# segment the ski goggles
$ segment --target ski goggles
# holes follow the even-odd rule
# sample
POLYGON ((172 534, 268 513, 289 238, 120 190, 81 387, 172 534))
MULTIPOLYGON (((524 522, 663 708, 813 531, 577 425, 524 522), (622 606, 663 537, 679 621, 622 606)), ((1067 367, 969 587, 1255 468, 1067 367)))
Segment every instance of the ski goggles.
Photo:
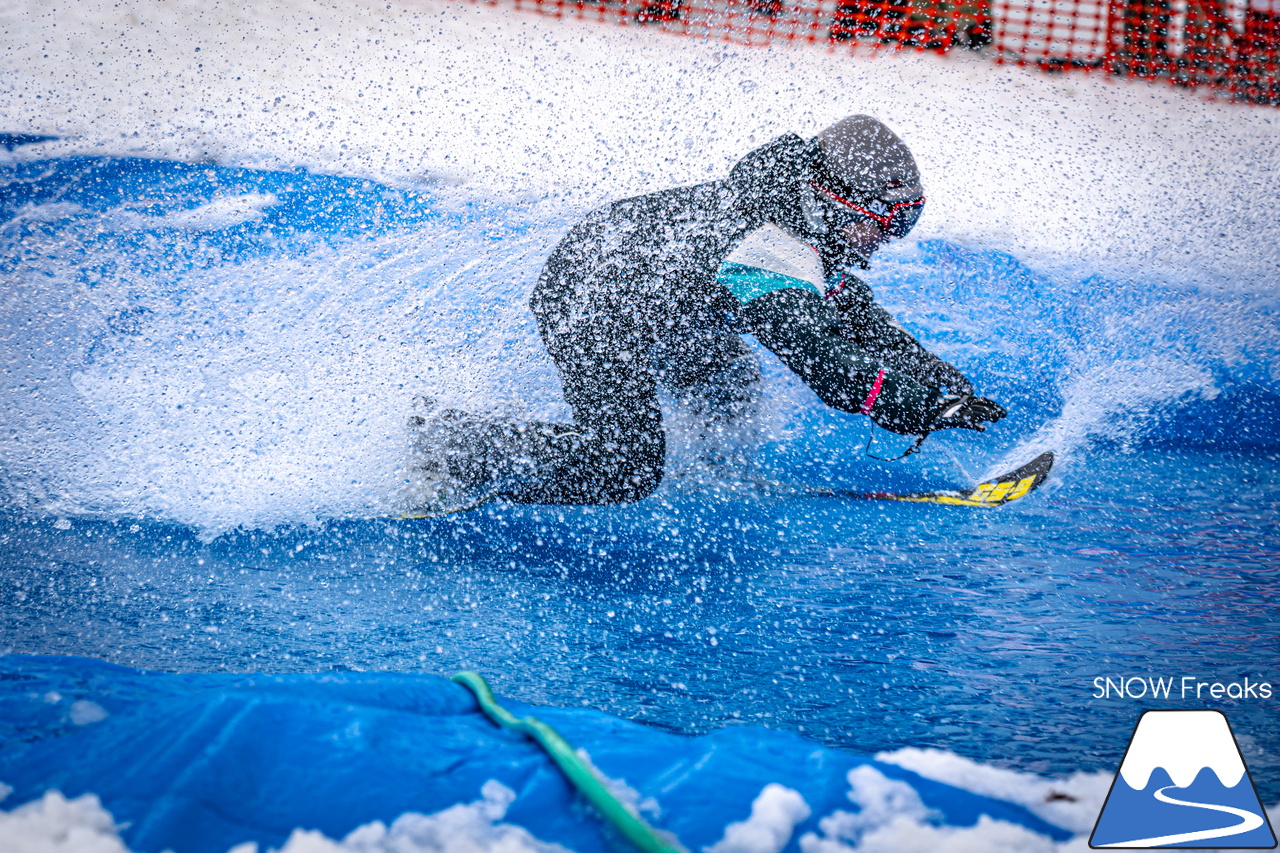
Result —
POLYGON ((925 197, 891 204, 875 197, 863 197, 855 201, 840 195, 815 181, 809 180, 810 185, 815 189, 830 203, 837 213, 849 217, 865 217, 874 220, 886 235, 897 238, 906 236, 921 216, 925 202, 925 197))

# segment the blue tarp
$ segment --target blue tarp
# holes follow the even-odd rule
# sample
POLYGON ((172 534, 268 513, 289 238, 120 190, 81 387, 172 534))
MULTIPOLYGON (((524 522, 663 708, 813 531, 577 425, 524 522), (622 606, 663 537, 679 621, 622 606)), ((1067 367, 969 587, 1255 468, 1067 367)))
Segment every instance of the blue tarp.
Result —
MULTIPOLYGON (((610 850, 609 834, 535 744, 489 723, 467 690, 441 677, 387 672, 323 674, 174 674, 143 671, 82 658, 0 656, 0 781, 15 788, 3 805, 9 809, 56 789, 69 797, 95 793, 123 828, 120 835, 135 853, 221 853, 246 840, 279 848, 294 828, 318 829, 334 840, 375 819, 389 823, 405 812, 432 813, 480 798, 481 785, 493 778, 517 793, 503 820, 529 829, 536 837, 582 851, 610 850)), ((818 745, 795 735, 754 727, 729 728, 699 737, 679 736, 589 710, 537 707, 499 698, 514 714, 538 716, 587 753, 600 770, 661 804, 654 826, 674 833, 690 851, 719 841, 727 824, 748 818, 753 800, 767 783, 777 782, 802 793, 813 815, 795 829, 792 843, 834 810, 857 811, 847 796, 849 770, 867 763, 889 778, 906 781, 946 824, 971 826, 984 814, 1063 840, 1070 835, 1017 806, 928 780, 898 767, 818 745)))

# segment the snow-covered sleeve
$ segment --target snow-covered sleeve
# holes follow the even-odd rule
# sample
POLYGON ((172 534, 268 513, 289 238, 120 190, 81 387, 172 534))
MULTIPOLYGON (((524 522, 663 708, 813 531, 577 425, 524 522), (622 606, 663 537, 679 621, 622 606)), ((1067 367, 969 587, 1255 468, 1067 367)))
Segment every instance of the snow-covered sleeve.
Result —
POLYGON ((827 302, 839 313, 841 333, 856 344, 863 352, 887 365, 903 372, 925 385, 934 387, 945 386, 953 393, 974 394, 973 386, 957 368, 927 350, 882 307, 877 304, 869 287, 857 277, 842 274, 834 279, 826 295, 827 302))
POLYGON ((822 264, 817 250, 780 227, 770 223, 749 234, 721 264, 717 273, 717 281, 734 295, 742 306, 773 291, 791 288, 806 290, 822 295, 824 291, 824 284, 822 264))
MULTIPOLYGON (((868 352, 860 348, 870 342, 842 332, 838 307, 828 300, 821 259, 816 249, 776 225, 769 224, 751 233, 720 265, 716 280, 734 295, 742 307, 736 317, 742 331, 750 333, 802 379, 828 405, 846 412, 869 414, 879 425, 897 432, 918 434, 927 430, 936 406, 937 390, 886 363, 879 351, 868 352)), ((881 310, 870 319, 892 321, 881 310)), ((871 334, 861 337, 875 342, 883 336, 871 334)))

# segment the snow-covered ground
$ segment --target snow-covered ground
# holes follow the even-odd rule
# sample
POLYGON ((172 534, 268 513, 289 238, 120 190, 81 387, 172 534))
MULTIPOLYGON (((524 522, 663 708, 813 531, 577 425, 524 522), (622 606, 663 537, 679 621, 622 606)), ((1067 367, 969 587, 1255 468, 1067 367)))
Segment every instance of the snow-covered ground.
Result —
POLYGON ((871 60, 811 47, 741 48, 632 28, 554 21, 492 7, 428 0, 369 3, 302 0, 49 3, 45 0, 12 0, 0 8, 0 132, 43 132, 64 138, 48 150, 138 154, 246 165, 295 166, 402 181, 450 180, 466 195, 496 195, 519 203, 548 198, 567 209, 669 185, 719 176, 748 149, 786 131, 811 135, 842 115, 863 111, 882 117, 908 141, 923 166, 930 204, 917 235, 942 235, 1014 253, 1045 268, 1085 265, 1109 274, 1257 289, 1274 286, 1279 265, 1280 111, 1210 102, 1166 85, 1044 74, 971 56, 897 55, 871 60))
MULTIPOLYGON (((820 821, 819 831, 793 838, 797 824, 811 816, 810 807, 796 791, 774 784, 764 786, 744 821, 729 823, 720 842, 706 848, 704 853, 777 853, 794 840, 805 853, 1087 853, 1088 837, 1112 781, 1106 773, 1079 773, 1053 780, 979 764, 942 750, 909 749, 879 756, 883 761, 900 764, 926 777, 1024 805, 1043 818, 1078 834, 1068 841, 1056 842, 1021 826, 983 816, 973 827, 941 826, 909 785, 890 779, 867 765, 848 773, 849 799, 857 811, 837 810, 820 821)), ((279 853, 570 853, 560 845, 541 841, 522 828, 502 821, 516 793, 491 780, 473 803, 462 803, 431 815, 407 813, 388 826, 378 821, 359 827, 342 840, 333 840, 314 830, 296 828, 279 853)), ((0 809, 0 835, 10 853, 129 853, 110 814, 92 794, 69 800, 55 791, 6 813, 0 809)), ((235 846, 227 853, 260 853, 253 842, 235 846)), ((1273 825, 1280 819, 1280 805, 1267 810, 1273 825)))
MULTIPOLYGON (((729 823, 720 841, 705 848, 705 853, 777 853, 795 839, 802 853, 1002 853, 1085 853, 1093 817, 1104 801, 1110 780, 1103 773, 1077 774, 1068 779, 1053 781, 983 766, 944 752, 914 750, 903 757, 925 776, 931 766, 993 794, 1026 804, 1080 835, 1059 843, 1019 825, 984 817, 971 827, 942 826, 909 785, 889 778, 867 765, 848 772, 849 798, 856 811, 837 810, 820 821, 819 832, 807 832, 793 840, 796 825, 811 816, 811 809, 798 792, 776 784, 766 785, 756 798, 746 820, 729 823), (1050 790, 1070 798, 1069 805, 1044 807, 1044 797, 1050 790)), ((516 793, 492 780, 485 785, 479 799, 430 815, 407 813, 388 826, 380 822, 363 825, 339 841, 302 827, 294 831, 279 853, 570 853, 561 845, 541 841, 527 831, 502 820, 516 793)), ((71 800, 51 791, 42 798, 0 815, 0 835, 17 845, 15 853, 128 853, 110 813, 90 794, 71 800)), ((235 846, 229 853, 259 853, 256 844, 250 843, 235 846)))

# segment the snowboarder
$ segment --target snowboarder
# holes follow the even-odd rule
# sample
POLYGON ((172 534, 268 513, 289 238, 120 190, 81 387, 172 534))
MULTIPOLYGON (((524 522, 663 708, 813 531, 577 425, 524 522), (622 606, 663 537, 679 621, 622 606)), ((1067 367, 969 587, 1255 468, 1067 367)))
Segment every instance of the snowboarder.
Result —
POLYGON ((855 114, 807 141, 789 133, 748 154, 723 179, 618 201, 594 211, 564 237, 547 260, 530 302, 541 336, 558 367, 574 424, 496 421, 449 410, 417 417, 425 482, 447 485, 455 501, 498 496, 523 503, 598 504, 638 501, 658 487, 664 468, 665 438, 656 390, 660 382, 682 398, 713 397, 726 412, 745 406, 758 371, 754 355, 740 335, 750 333, 802 379, 829 407, 867 415, 889 431, 920 435, 950 427, 979 430, 1006 414, 997 403, 978 396, 961 371, 926 350, 874 301, 871 290, 855 275, 885 241, 907 235, 926 204, 917 165, 906 145, 876 118, 855 114))

